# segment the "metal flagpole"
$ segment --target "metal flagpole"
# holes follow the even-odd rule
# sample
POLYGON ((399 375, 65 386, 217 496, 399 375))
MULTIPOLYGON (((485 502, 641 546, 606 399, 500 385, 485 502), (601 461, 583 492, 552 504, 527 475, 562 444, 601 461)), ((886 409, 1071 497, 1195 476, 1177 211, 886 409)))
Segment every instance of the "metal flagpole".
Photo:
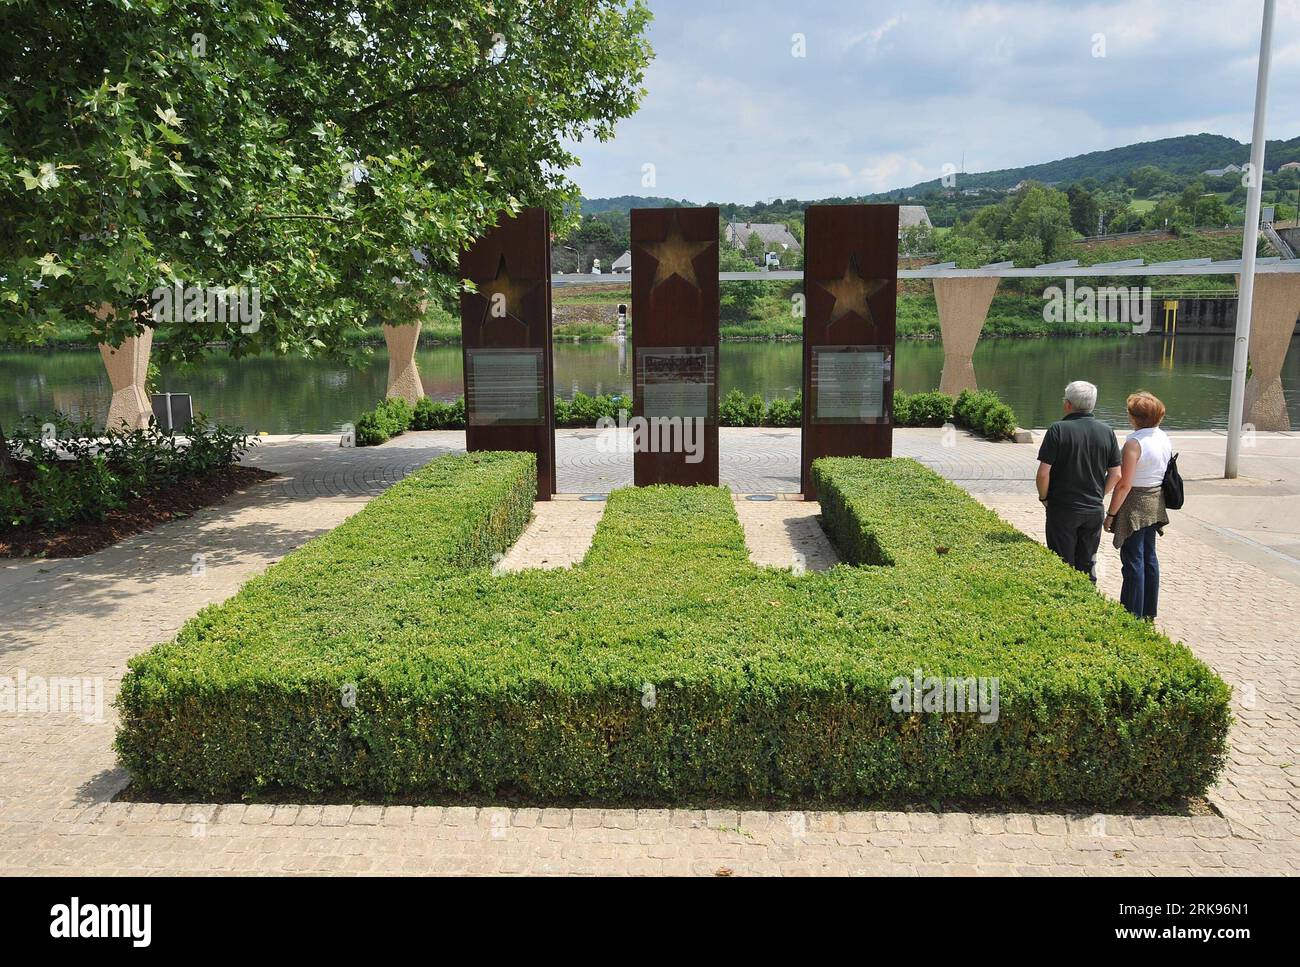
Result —
POLYGON ((1266 109, 1271 52, 1271 41, 1274 18, 1274 0, 1264 0, 1250 163, 1251 182, 1249 186, 1244 228, 1241 279, 1237 314, 1224 477, 1228 479, 1237 478, 1244 405, 1244 397, 1253 301, 1255 262, 1261 205, 1265 143, 1264 124, 1266 109))

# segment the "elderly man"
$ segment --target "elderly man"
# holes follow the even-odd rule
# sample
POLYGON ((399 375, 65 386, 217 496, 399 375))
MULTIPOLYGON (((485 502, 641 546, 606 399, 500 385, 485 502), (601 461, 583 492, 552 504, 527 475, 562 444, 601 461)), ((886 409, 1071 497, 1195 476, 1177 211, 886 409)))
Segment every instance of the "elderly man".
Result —
POLYGON ((1087 574, 1095 582, 1094 566, 1104 520, 1103 502, 1120 478, 1121 453, 1112 427, 1092 416, 1098 394, 1096 386, 1085 381, 1073 381, 1066 387, 1064 395, 1064 418, 1049 427, 1040 446, 1036 482, 1039 499, 1046 506, 1046 535, 1048 547, 1073 567, 1087 574))

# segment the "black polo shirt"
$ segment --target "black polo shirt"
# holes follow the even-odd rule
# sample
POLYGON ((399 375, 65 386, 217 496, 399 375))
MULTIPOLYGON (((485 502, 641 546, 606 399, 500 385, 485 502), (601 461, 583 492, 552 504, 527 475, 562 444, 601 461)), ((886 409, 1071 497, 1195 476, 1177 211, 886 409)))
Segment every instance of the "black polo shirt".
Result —
POLYGON ((1038 455, 1039 461, 1051 465, 1048 504, 1051 509, 1065 511, 1089 511, 1102 509, 1107 471, 1121 464, 1121 451, 1112 428, 1089 413, 1071 413, 1049 427, 1042 441, 1038 455))

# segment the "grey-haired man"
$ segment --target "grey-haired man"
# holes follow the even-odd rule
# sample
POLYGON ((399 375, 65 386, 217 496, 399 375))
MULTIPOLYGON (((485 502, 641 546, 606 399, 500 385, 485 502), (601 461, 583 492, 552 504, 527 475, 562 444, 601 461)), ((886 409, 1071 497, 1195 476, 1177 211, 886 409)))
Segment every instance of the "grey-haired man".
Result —
POLYGON ((1095 582, 1094 566, 1104 520, 1103 502, 1120 477, 1121 452, 1112 427, 1092 416, 1098 394, 1096 386, 1085 381, 1073 381, 1066 387, 1064 395, 1064 418, 1049 427, 1041 443, 1036 483, 1039 498, 1046 508, 1047 546, 1073 567, 1087 574, 1095 582))

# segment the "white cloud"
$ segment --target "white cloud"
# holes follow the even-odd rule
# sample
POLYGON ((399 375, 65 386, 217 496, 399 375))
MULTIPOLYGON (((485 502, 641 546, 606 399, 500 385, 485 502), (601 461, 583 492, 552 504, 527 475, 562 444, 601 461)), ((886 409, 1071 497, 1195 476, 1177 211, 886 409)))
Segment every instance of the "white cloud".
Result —
MULTIPOLYGON (((830 0, 794 8, 784 0, 735 0, 707 5, 685 0, 650 0, 655 16, 651 37, 659 56, 647 76, 648 95, 639 114, 619 125, 615 141, 578 147, 584 165, 574 174, 587 195, 661 194, 701 201, 749 201, 773 196, 811 198, 876 192, 939 176, 943 163, 960 164, 964 152, 967 171, 1020 166, 1155 138, 1208 131, 1243 139, 1249 136, 1259 34, 1259 0, 1188 4, 1179 0, 1106 0, 1082 4, 1065 0, 857 2, 830 0), (654 190, 641 187, 641 165, 654 162, 660 179, 654 190), (789 38, 795 32, 807 34, 807 57, 791 57, 789 38), (1094 34, 1106 36, 1106 58, 1092 57, 1094 34)), ((1300 102, 1289 95, 1300 86, 1300 0, 1284 0, 1278 8, 1268 134, 1274 138, 1300 135, 1300 102)))
POLYGON ((877 27, 849 38, 845 45, 846 50, 862 45, 874 52, 888 33, 898 27, 904 20, 903 15, 895 15, 877 27))

